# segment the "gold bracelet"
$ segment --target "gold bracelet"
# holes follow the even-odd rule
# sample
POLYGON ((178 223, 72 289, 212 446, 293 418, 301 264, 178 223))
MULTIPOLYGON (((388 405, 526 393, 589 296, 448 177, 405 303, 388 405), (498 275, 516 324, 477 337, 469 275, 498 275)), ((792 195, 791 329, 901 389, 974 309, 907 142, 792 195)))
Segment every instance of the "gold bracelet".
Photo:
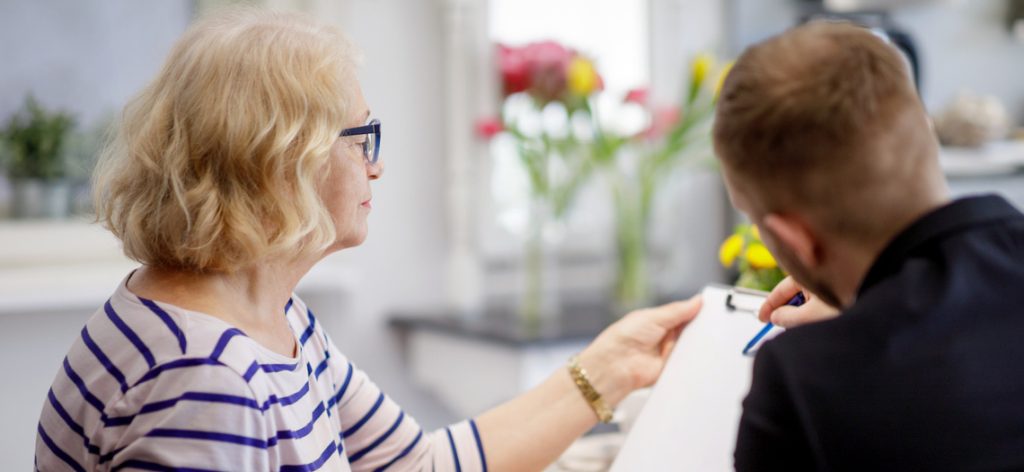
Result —
POLYGON ((569 360, 568 365, 568 369, 574 382, 585 399, 596 414, 599 420, 604 423, 610 423, 613 417, 612 410, 607 407, 601 396, 594 388, 590 382, 586 372, 579 364, 578 356, 574 355, 569 360))

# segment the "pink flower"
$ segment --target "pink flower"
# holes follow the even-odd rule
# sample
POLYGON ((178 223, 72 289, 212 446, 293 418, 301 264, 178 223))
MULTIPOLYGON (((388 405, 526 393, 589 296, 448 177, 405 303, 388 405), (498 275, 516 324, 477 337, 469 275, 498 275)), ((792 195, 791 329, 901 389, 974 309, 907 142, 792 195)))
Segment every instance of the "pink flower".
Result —
POLYGON ((492 117, 486 117, 477 119, 475 126, 476 132, 478 136, 486 140, 490 140, 496 135, 504 130, 503 124, 499 119, 492 117))
POLYGON ((654 111, 652 118, 652 122, 649 128, 642 133, 642 136, 647 139, 655 139, 664 136, 679 120, 681 116, 679 107, 662 107, 654 111))
POLYGON ((542 41, 527 45, 522 49, 530 75, 530 93, 538 100, 543 103, 559 100, 565 93, 567 85, 566 73, 571 60, 575 56, 574 52, 553 41, 542 41))
POLYGON ((551 65, 556 65, 565 66, 576 53, 566 48, 557 42, 550 40, 546 40, 529 44, 523 47, 524 53, 531 68, 544 67, 551 65))
POLYGON ((640 105, 645 105, 648 99, 649 94, 649 90, 645 87, 639 87, 633 89, 628 92, 624 99, 624 103, 634 103, 640 105))

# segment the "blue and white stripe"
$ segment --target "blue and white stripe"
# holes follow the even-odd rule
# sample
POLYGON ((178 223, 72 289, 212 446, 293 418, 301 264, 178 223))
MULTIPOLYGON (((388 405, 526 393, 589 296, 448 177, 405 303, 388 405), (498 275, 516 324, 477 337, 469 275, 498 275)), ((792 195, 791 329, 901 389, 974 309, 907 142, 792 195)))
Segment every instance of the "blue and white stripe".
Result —
POLYGON ((133 295, 123 282, 108 302, 92 317, 67 355, 46 398, 37 431, 36 470, 264 470, 297 471, 330 470, 395 470, 486 471, 486 454, 474 421, 465 421, 434 432, 425 432, 336 348, 314 316, 296 296, 289 300, 284 311, 301 347, 297 358, 287 358, 264 348, 241 331, 216 318, 133 295))

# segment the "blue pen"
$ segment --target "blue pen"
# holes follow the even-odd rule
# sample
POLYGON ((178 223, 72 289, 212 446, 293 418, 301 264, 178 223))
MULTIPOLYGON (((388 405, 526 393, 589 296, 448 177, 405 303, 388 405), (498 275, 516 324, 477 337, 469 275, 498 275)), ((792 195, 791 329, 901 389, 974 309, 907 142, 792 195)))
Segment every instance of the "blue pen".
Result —
MULTIPOLYGON (((749 341, 741 353, 746 356, 754 346, 774 327, 773 323, 769 322, 758 332, 750 342, 749 341)), ((788 301, 786 305, 795 306, 803 305, 806 301, 806 299, 802 292, 799 292, 788 301)))

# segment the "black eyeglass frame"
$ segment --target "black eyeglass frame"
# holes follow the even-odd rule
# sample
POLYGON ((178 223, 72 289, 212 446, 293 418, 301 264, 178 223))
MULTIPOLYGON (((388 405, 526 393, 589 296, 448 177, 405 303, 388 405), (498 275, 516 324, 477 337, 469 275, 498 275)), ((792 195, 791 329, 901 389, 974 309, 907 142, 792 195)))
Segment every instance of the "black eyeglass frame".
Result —
POLYGON ((372 164, 376 164, 379 158, 379 154, 381 137, 381 123, 379 119, 373 119, 367 125, 344 129, 340 132, 339 136, 343 137, 350 136, 356 136, 365 134, 373 136, 363 143, 363 155, 367 163, 372 164), (372 157, 368 146, 370 142, 369 139, 373 139, 372 157))

